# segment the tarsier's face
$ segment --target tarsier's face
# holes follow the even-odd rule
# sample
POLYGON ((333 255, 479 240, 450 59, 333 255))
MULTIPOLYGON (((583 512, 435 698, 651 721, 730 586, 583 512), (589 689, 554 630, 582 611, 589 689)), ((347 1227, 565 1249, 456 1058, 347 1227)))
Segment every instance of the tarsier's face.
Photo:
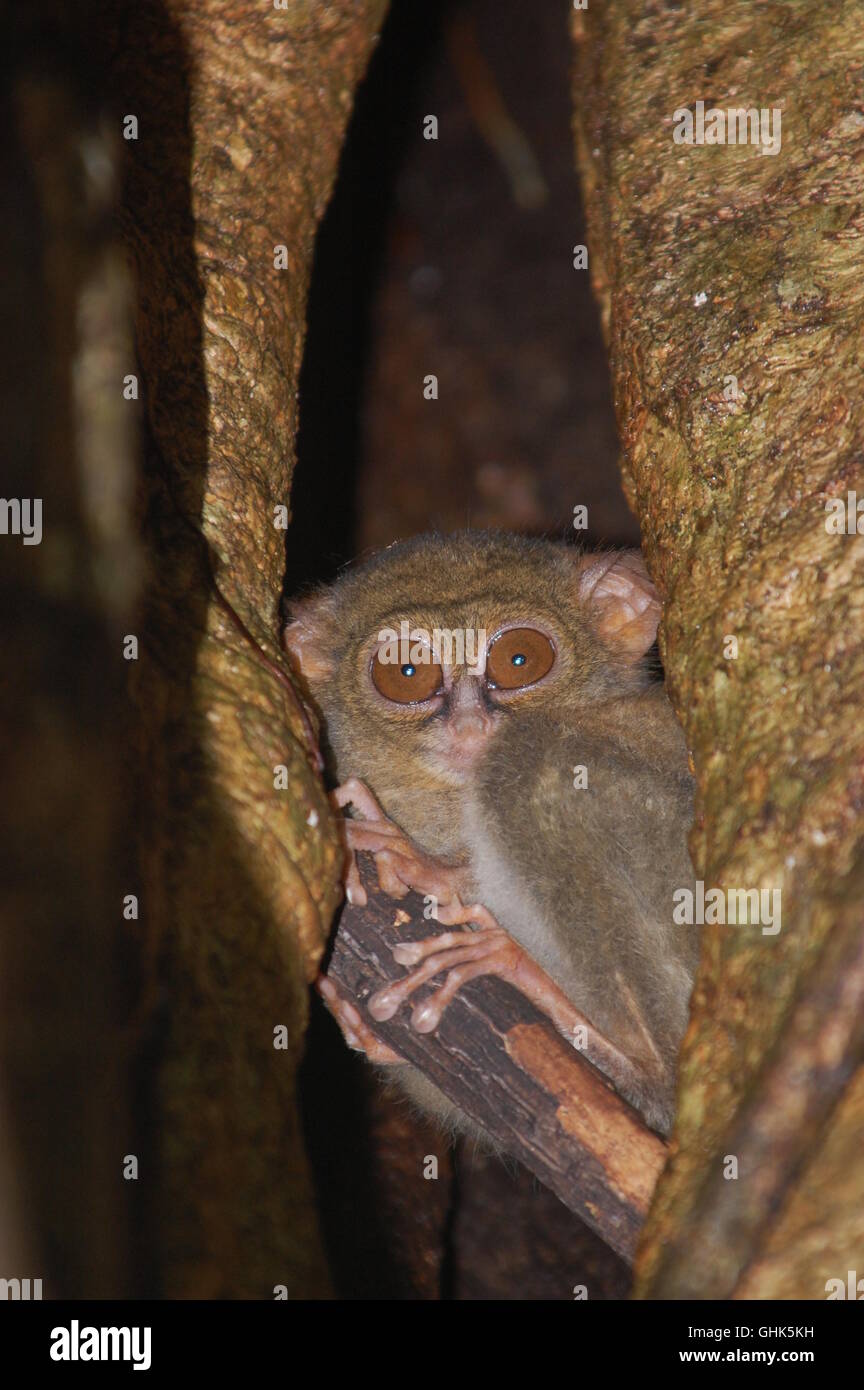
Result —
POLYGON ((339 775, 378 776, 394 765, 454 787, 464 782, 501 723, 527 709, 556 710, 606 696, 626 683, 656 629, 657 598, 637 556, 582 557, 570 547, 509 536, 464 533, 444 538, 428 537, 385 551, 329 588, 297 604, 285 638, 325 719, 339 775))
POLYGON ((428 626, 406 617, 380 627, 360 649, 358 677, 381 720, 412 728, 422 757, 429 769, 456 780, 464 778, 483 751, 499 723, 516 705, 543 700, 561 677, 561 653, 568 644, 553 622, 522 614, 507 619, 478 605, 472 614, 442 613, 428 626))

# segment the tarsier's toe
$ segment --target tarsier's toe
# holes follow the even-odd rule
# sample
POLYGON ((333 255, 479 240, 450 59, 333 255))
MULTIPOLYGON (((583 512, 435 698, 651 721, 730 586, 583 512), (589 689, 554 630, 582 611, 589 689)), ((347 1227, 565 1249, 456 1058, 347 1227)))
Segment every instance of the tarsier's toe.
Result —
POLYGON ((416 1032, 426 1034, 434 1032, 440 1022, 443 1010, 437 1006, 434 997, 424 1001, 416 1007, 412 1014, 411 1025, 416 1032))
POLYGON ((410 966, 418 964, 423 958, 422 943, 402 943, 393 948, 392 954, 397 963, 404 966, 410 966))
MULTIPOLYGON (((410 989, 411 976, 408 976, 409 990, 395 987, 385 987, 371 996, 368 1005, 370 1015, 379 1022, 384 1022, 394 1017, 410 989)), ((414 1009, 411 1016, 411 1027, 419 1033, 430 1033, 437 1029, 443 1010, 436 1002, 436 994, 418 1004, 414 1009)), ((400 982, 403 986, 406 981, 400 982)))
POLYGON ((399 964, 407 966, 418 965, 425 959, 433 955, 442 955, 442 962, 439 969, 446 969, 446 963, 443 959, 443 953, 453 949, 473 948, 476 944, 479 933, 471 934, 464 932, 451 932, 419 941, 400 943, 392 948, 393 957, 399 964))
POLYGON ((502 974, 501 953, 501 940, 508 941, 499 927, 492 931, 487 930, 451 932, 421 941, 400 943, 391 948, 395 959, 399 964, 412 968, 406 976, 381 988, 368 1001, 369 1012, 377 1021, 386 1021, 394 1016, 402 1004, 422 985, 441 975, 445 976, 443 983, 430 995, 415 1006, 411 1018, 411 1026, 417 1032, 427 1034, 436 1030, 446 1009, 464 984, 484 974, 502 974))
POLYGON ((348 1047, 364 1054, 369 1061, 381 1065, 403 1065, 406 1060, 375 1035, 364 1020, 359 1011, 351 1002, 342 996, 331 981, 322 976, 316 983, 317 990, 340 1029, 348 1047))
MULTIPOLYGON (((415 966, 400 980, 386 985, 372 995, 368 1003, 369 1012, 377 1021, 385 1021, 393 1017, 401 1005, 422 985, 465 961, 474 960, 479 952, 474 933, 449 934, 414 943, 400 943, 392 948, 395 959, 401 964, 415 966)), ((430 1017, 425 1007, 430 1001, 426 1000, 414 1010, 414 1017, 422 1017, 425 1021, 430 1017)), ((437 1025, 437 1020, 417 1030, 431 1032, 437 1025)), ((445 1005, 443 998, 438 1011, 438 1019, 445 1005)))
POLYGON ((366 905, 368 900, 366 891, 358 874, 355 878, 350 878, 346 886, 345 894, 347 902, 352 906, 362 907, 366 905))
POLYGON ((382 851, 375 856, 378 879, 381 890, 389 896, 399 899, 404 898, 410 891, 403 879, 399 875, 398 858, 388 851, 382 851))
POLYGON ((371 996, 367 1005, 370 1015, 378 1021, 383 1022, 392 1018, 397 1012, 401 1002, 401 997, 394 997, 393 992, 386 986, 371 996))

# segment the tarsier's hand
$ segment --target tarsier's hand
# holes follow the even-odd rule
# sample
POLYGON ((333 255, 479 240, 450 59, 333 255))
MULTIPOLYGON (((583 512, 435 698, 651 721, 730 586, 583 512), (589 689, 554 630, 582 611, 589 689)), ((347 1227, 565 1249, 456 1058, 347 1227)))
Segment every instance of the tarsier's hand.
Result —
POLYGON ((353 806, 363 819, 345 819, 344 826, 349 855, 346 883, 346 895, 350 903, 363 907, 368 899, 356 864, 356 851, 368 851, 374 856, 380 889, 391 897, 402 898, 411 890, 434 897, 441 906, 461 905, 458 889, 463 870, 448 866, 423 851, 393 821, 389 820, 369 788, 360 779, 350 778, 332 793, 337 807, 353 806))
MULTIPOLYGON (((442 904, 451 911, 462 909, 458 893, 459 871, 443 864, 420 849, 385 813, 368 787, 360 779, 350 778, 332 794, 339 809, 351 805, 364 819, 346 819, 344 823, 348 853, 346 896, 351 904, 361 906, 367 903, 367 894, 360 878, 356 860, 356 851, 367 851, 374 856, 380 889, 392 897, 403 898, 412 890, 436 898, 436 908, 442 904)), ((352 1049, 364 1052, 370 1061, 390 1065, 403 1063, 404 1059, 375 1036, 356 1008, 341 993, 333 981, 321 976, 317 983, 318 991, 352 1049)))

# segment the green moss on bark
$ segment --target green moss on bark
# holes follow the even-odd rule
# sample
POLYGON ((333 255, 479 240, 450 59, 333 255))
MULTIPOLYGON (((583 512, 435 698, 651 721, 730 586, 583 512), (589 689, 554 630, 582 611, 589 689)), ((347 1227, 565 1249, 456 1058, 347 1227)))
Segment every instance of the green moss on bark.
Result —
MULTIPOLYGON (((861 905, 859 880, 864 822, 864 643, 864 537, 826 531, 826 502, 855 488, 864 497, 864 281, 860 272, 864 227, 864 31, 854 2, 815 6, 802 0, 756 5, 705 0, 697 6, 612 0, 574 16, 576 136, 589 220, 592 273, 608 337, 627 492, 641 520, 646 556, 666 599, 661 638, 670 692, 686 729, 698 780, 698 808, 691 846, 697 873, 709 885, 782 889, 782 931, 769 937, 753 927, 708 928, 682 1062, 680 1108, 673 1153, 645 1233, 638 1277, 643 1295, 668 1291, 662 1251, 686 1235, 688 1218, 791 1007, 830 934, 861 905), (782 149, 775 157, 745 145, 690 146, 673 142, 673 112, 701 100, 715 108, 778 108, 782 113, 782 149), (738 638, 738 659, 723 656, 728 637, 738 638)), ((680 1287, 702 1296, 740 1285, 762 1296, 824 1297, 824 1281, 848 1267, 864 1236, 864 1168, 849 1165, 862 1106, 860 1073, 820 1129, 804 1136, 798 1183, 786 1190, 771 1233, 757 1221, 746 1254, 731 1254, 728 1222, 701 1249, 679 1252, 680 1287), (799 1259, 802 1225, 809 1229, 808 1259, 799 1259)))

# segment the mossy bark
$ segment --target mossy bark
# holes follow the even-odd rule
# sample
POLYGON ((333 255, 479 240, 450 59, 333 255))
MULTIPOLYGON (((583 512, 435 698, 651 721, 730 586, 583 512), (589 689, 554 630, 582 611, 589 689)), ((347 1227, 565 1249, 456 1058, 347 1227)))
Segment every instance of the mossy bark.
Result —
POLYGON ((825 1282, 859 1266, 864 1234, 864 1169, 859 1160, 864 1111, 861 1034, 825 981, 845 960, 847 991, 859 989, 864 773, 864 536, 827 530, 826 503, 864 489, 864 281, 860 272, 864 234, 864 30, 855 0, 818 6, 798 0, 757 5, 703 0, 697 5, 611 0, 574 15, 576 143, 589 221, 591 270, 607 333, 628 496, 639 516, 648 563, 666 599, 660 639, 669 689, 686 731, 698 781, 698 807, 691 848, 698 876, 708 887, 781 889, 783 927, 773 936, 754 926, 708 926, 682 1059, 679 1113, 672 1153, 643 1237, 638 1288, 643 1296, 825 1297, 825 1282), (702 100, 707 107, 781 110, 783 148, 773 156, 751 145, 674 143, 673 112, 702 100), (788 1085, 771 1090, 796 1037, 783 1029, 789 1017, 813 1026, 814 1041, 788 1085), (769 1149, 758 1171, 746 1164, 772 1126, 791 1140, 783 1165, 769 1149), (836 1066, 819 1102, 795 1108, 816 1096, 828 1057, 836 1066), (725 1155, 741 1160, 737 1182, 722 1182, 725 1155), (778 1170, 760 1193, 759 1183, 773 1163, 778 1170))
POLYGON ((312 765, 298 704, 232 622, 216 593, 217 585, 269 662, 279 665, 278 604, 284 568, 285 531, 278 510, 289 502, 307 293, 316 227, 328 199, 352 100, 385 8, 379 1, 238 6, 229 0, 149 2, 103 13, 118 117, 137 117, 137 138, 126 140, 124 226, 139 282, 138 349, 147 433, 143 513, 149 572, 136 685, 142 907, 149 975, 143 1032, 159 1075, 150 1117, 157 1140, 147 1158, 154 1268, 159 1288, 168 1296, 271 1297, 279 1284, 293 1297, 326 1293, 327 1285, 295 1100, 295 1075, 307 1018, 308 983, 314 975, 337 899, 341 851, 322 785, 312 765))

